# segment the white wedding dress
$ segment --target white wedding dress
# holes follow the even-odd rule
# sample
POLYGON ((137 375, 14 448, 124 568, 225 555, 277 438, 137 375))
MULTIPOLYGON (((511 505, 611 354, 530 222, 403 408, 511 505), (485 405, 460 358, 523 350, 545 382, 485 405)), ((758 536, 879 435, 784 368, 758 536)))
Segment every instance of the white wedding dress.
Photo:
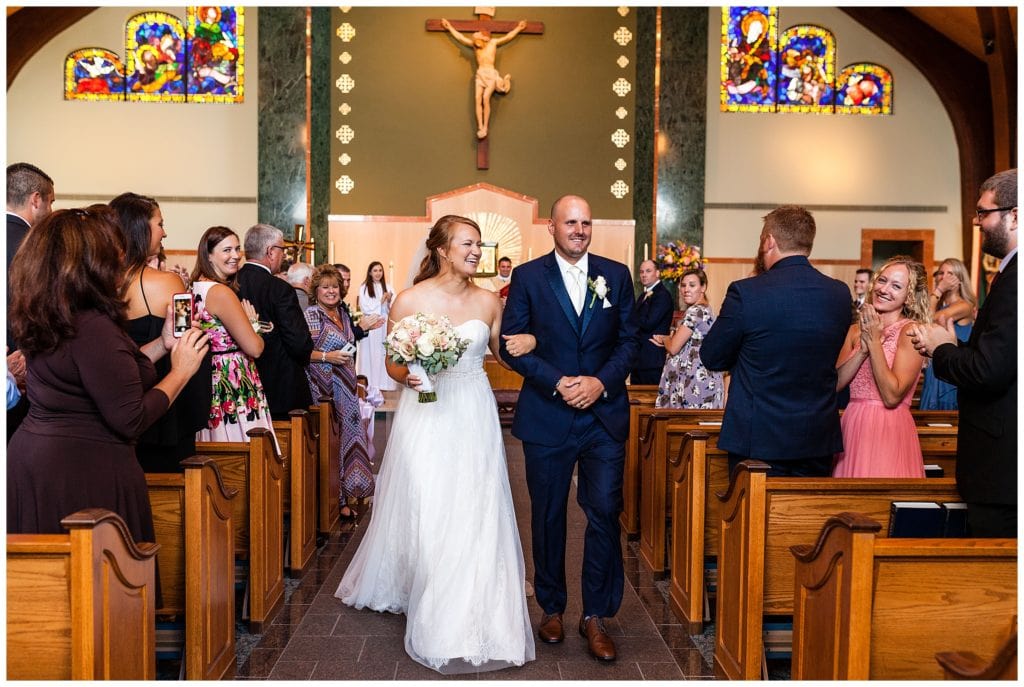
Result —
POLYGON ((334 595, 352 607, 407 614, 405 648, 413 660, 445 674, 493 670, 522 665, 536 656, 524 587, 524 561, 508 479, 502 435, 493 394, 482 366, 490 332, 483 320, 469 320, 455 328, 472 342, 456 365, 433 378, 437 402, 418 404, 418 391, 403 389, 379 473, 371 520, 363 539, 334 595))

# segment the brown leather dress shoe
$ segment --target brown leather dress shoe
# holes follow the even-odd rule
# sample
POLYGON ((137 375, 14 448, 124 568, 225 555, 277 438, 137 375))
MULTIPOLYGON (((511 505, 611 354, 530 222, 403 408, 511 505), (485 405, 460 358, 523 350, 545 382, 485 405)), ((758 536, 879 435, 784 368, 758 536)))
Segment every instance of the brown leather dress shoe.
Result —
POLYGON ((600 618, 595 616, 588 617, 581 617, 579 628, 579 633, 587 639, 589 653, 598 660, 610 662, 616 660, 616 652, 614 644, 611 638, 607 633, 600 618))
POLYGON ((564 635, 562 613, 555 613, 542 615, 538 632, 538 636, 542 642, 551 644, 560 643, 564 640, 564 635))

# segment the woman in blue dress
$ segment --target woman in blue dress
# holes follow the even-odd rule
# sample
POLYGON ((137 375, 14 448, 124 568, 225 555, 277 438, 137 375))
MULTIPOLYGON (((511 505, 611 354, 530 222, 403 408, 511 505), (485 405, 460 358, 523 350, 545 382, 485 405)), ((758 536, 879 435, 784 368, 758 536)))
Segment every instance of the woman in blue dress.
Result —
MULTIPOLYGON (((963 262, 953 257, 942 262, 934 275, 935 285, 931 294, 931 300, 933 307, 933 321, 945 327, 949 321, 953 322, 957 338, 961 341, 966 341, 970 335, 977 307, 977 299, 972 290, 970 276, 963 262)), ((925 370, 919 407, 923 410, 957 410, 956 387, 937 378, 930 363, 925 370)))

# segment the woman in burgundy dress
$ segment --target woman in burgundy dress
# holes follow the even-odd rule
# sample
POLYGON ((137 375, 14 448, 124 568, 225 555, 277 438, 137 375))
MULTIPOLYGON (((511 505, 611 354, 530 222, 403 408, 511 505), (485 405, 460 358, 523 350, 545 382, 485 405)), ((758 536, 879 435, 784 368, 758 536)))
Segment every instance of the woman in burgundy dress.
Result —
POLYGON ((135 457, 134 441, 166 411, 198 367, 208 349, 207 338, 197 329, 190 329, 170 347, 171 371, 159 380, 152 362, 124 332, 125 302, 122 297, 125 249, 116 214, 103 204, 54 212, 29 232, 10 269, 11 326, 27 359, 27 389, 31 410, 7 446, 7 527, 9 533, 62 533, 61 519, 79 510, 92 507, 109 509, 124 519, 136 541, 156 541, 144 474, 135 457))

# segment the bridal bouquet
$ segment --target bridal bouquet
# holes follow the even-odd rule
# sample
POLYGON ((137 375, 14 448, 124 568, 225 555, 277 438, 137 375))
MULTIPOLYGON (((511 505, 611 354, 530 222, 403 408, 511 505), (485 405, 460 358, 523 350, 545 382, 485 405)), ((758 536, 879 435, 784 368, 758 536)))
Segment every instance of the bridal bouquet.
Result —
POLYGON ((385 339, 385 346, 389 357, 394 363, 407 365, 410 373, 418 376, 422 381, 418 399, 420 403, 435 402, 437 398, 430 376, 455 365, 470 343, 468 339, 459 337, 448 318, 424 313, 417 313, 399 320, 385 339))

